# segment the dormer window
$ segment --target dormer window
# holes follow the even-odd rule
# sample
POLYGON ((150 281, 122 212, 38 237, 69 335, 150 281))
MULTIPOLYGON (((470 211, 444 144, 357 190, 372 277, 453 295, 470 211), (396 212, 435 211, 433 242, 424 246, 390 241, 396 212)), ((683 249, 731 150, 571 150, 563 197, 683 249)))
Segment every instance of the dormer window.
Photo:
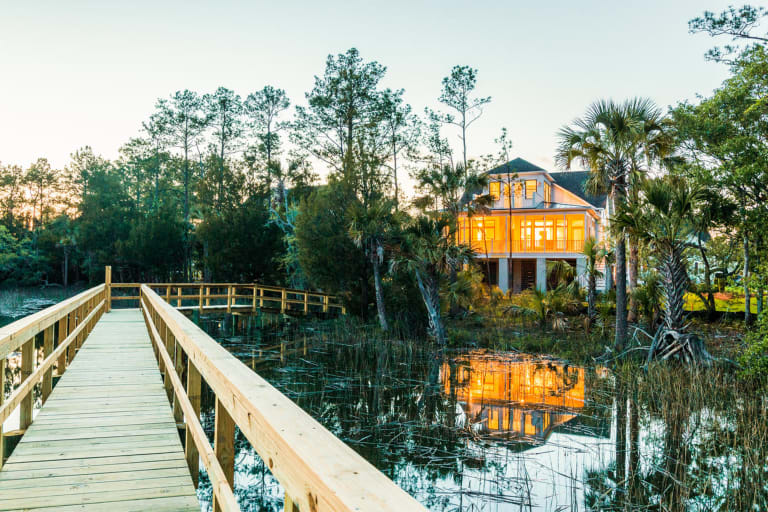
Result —
POLYGON ((490 182, 489 187, 489 193, 491 197, 492 197, 494 201, 498 201, 500 198, 500 182, 490 182))
POLYGON ((533 199, 536 193, 537 189, 537 180, 525 180, 525 195, 526 199, 533 199))

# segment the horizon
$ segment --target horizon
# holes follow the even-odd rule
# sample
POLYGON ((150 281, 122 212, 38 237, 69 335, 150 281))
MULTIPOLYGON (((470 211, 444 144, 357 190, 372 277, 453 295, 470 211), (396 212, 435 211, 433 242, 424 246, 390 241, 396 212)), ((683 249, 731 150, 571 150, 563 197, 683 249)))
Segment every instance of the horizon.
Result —
MULTIPOLYGON (((209 13, 197 5, 169 4, 137 8, 81 2, 74 7, 45 1, 35 6, 7 6, 0 25, 1 63, 9 78, 0 85, 0 115, 6 121, 0 129, 0 164, 27 167, 38 158, 47 158, 54 168, 64 168, 76 150, 89 145, 95 153, 115 161, 119 147, 138 135, 157 100, 187 88, 203 94, 223 85, 244 97, 267 84, 285 89, 292 104, 285 118, 291 118, 296 105, 305 104, 304 93, 311 89, 314 75, 322 74, 326 57, 356 47, 366 61, 376 60, 388 68, 382 86, 405 89, 405 99, 420 115, 426 107, 437 108, 441 82, 455 64, 469 65, 478 69, 477 96, 492 96, 492 102, 468 133, 469 155, 473 158, 498 152, 494 140, 506 126, 513 144, 512 153, 550 171, 560 170, 553 162, 556 131, 581 114, 592 101, 601 98, 649 97, 663 109, 680 101, 695 101, 698 94, 707 94, 728 75, 726 65, 705 61, 703 53, 715 43, 708 36, 688 34, 687 21, 706 10, 722 10, 729 2, 655 2, 640 9, 594 1, 578 6, 561 3, 541 8, 481 4, 471 9, 480 21, 469 26, 456 15, 462 4, 453 2, 432 13, 428 4, 408 5, 412 15, 404 18, 399 4, 384 13, 366 5, 337 19, 335 13, 341 2, 305 6, 298 16, 292 5, 258 7, 229 2, 209 13), (581 63, 586 55, 590 61, 616 61, 612 69, 593 69, 581 63), (252 26, 248 20, 257 18, 287 22, 252 26), (464 43, 451 36, 465 30, 464 43), (386 37, 400 27, 406 35, 386 37), (377 19, 374 26, 366 26, 367 19, 377 19), (671 46, 677 59, 667 58, 671 46), (656 22, 650 39, 649 22, 656 22)), ((458 142, 455 130, 442 131, 455 148, 458 142)))

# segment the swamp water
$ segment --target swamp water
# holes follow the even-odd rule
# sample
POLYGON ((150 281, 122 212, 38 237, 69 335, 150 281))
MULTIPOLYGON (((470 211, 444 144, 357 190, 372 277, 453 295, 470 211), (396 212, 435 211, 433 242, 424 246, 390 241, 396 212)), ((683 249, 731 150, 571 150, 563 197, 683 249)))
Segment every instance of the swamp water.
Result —
MULTIPOLYGON (((352 337, 337 323, 282 323, 262 317, 239 321, 230 318, 203 318, 199 324, 239 358, 432 511, 699 510, 763 510, 767 487, 758 485, 753 507, 741 508, 746 501, 729 501, 730 496, 747 475, 727 467, 743 468, 742 454, 729 452, 726 444, 717 444, 717 429, 701 429, 703 418, 729 430, 728 418, 713 418, 714 412, 703 411, 697 418, 656 413, 642 405, 607 369, 585 369, 551 359, 477 350, 448 352, 438 361, 421 346, 408 343, 365 339, 365 333, 352 337)), ((235 492, 244 510, 282 511, 283 491, 239 432, 236 447, 235 492)), ((203 422, 210 436, 213 429, 213 398, 204 398, 203 422)), ((210 505, 210 485, 201 474, 200 500, 210 505)), ((760 467, 749 469, 748 475, 766 475, 765 459, 760 467)))

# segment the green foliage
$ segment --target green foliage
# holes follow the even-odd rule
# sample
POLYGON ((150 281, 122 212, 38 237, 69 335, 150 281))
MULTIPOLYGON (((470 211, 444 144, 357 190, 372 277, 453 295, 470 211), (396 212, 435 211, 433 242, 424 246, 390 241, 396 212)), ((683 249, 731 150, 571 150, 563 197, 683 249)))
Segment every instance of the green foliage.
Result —
POLYGON ((355 246, 348 233, 350 222, 347 206, 349 199, 344 187, 337 183, 333 183, 327 186, 319 188, 302 202, 296 221, 295 232, 298 260, 311 285, 330 293, 340 293, 354 302, 354 307, 350 307, 351 311, 360 311, 367 308, 367 302, 360 304, 361 297, 368 296, 369 287, 366 269, 366 260, 364 250, 355 246))
POLYGON ((742 367, 741 371, 741 375, 748 378, 758 379, 764 381, 768 380, 768 313, 764 312, 759 316, 756 326, 747 333, 745 340, 747 346, 745 351, 739 358, 739 362, 742 367))
POLYGON ((256 197, 236 206, 219 211, 217 215, 207 216, 197 229, 197 243, 209 252, 203 256, 211 272, 213 281, 280 283, 283 278, 280 266, 275 257, 282 252, 282 236, 280 230, 276 225, 269 223, 269 212, 261 198, 256 197))

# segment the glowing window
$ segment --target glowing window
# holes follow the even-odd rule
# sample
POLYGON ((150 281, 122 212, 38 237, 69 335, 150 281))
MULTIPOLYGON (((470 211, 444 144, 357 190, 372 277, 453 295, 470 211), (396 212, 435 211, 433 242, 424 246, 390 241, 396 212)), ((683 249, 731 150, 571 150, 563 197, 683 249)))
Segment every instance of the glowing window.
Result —
POLYGON ((500 182, 491 182, 489 186, 489 192, 494 201, 495 201, 499 200, 500 196, 500 182))
POLYGON ((537 188, 537 180, 525 180, 525 189, 526 199, 531 199, 535 196, 537 188))

